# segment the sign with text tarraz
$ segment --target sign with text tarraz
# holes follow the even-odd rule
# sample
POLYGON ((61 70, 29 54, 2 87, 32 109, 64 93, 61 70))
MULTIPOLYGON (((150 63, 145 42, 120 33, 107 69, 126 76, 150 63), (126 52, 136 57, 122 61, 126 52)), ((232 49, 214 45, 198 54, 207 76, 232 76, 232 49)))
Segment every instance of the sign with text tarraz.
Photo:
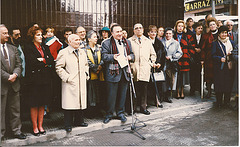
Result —
MULTIPOLYGON (((185 12, 196 10, 205 8, 213 6, 212 5, 212 0, 195 0, 197 1, 193 1, 186 3, 185 4, 185 12)), ((215 4, 216 6, 219 5, 232 3, 228 0, 215 0, 215 4)))

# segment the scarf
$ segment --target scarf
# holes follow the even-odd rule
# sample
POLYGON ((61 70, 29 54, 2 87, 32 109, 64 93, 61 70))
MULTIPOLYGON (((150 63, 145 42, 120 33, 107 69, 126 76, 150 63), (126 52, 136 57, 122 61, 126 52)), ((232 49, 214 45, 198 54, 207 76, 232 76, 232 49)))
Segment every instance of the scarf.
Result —
POLYGON ((232 45, 229 39, 229 37, 226 37, 226 39, 221 39, 218 35, 218 40, 222 42, 224 45, 226 50, 226 54, 230 53, 233 49, 232 45))
MULTIPOLYGON (((117 61, 115 59, 114 61, 111 65, 110 63, 110 74, 113 75, 114 73, 119 74, 119 65, 117 61)), ((114 54, 118 54, 117 46, 113 37, 111 37, 110 42, 111 40, 112 49, 111 53, 114 54)), ((122 38, 124 47, 126 48, 127 54, 128 56, 130 53, 130 48, 128 44, 126 39, 124 38, 122 38)))

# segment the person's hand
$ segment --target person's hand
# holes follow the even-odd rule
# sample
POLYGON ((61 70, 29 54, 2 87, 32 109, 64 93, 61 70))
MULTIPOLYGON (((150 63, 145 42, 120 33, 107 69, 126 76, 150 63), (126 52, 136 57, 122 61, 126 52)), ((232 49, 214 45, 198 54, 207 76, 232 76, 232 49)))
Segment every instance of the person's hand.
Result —
POLYGON ((153 62, 153 68, 157 67, 156 66, 155 62, 154 64, 153 62))
POLYGON ((128 59, 126 60, 131 60, 132 59, 131 56, 128 55, 126 58, 128 59))
POLYGON ((102 66, 100 65, 99 65, 97 70, 99 71, 102 70, 102 66))
POLYGON ((114 54, 114 59, 117 60, 117 57, 121 54, 114 54))
POLYGON ((161 64, 159 63, 157 63, 156 66, 156 68, 160 68, 161 64))
POLYGON ((18 76, 14 73, 15 74, 10 75, 8 79, 9 82, 11 83, 15 82, 15 81, 17 77, 18 76))
POLYGON ((165 59, 170 60, 170 57, 168 56, 165 57, 167 58, 165 59))
POLYGON ((233 53, 229 52, 228 55, 231 55, 233 53))
POLYGON ((44 59, 42 58, 37 58, 38 61, 43 62, 44 59))
POLYGON ((221 62, 225 62, 227 60, 224 58, 225 57, 221 58, 221 62))
POLYGON ((201 50, 200 48, 195 48, 195 50, 198 54, 201 50))

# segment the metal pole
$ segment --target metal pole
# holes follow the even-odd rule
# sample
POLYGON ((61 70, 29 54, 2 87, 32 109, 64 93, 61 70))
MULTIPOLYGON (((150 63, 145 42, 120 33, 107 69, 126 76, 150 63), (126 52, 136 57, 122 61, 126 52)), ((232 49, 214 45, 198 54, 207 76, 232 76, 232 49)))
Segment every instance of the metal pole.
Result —
POLYGON ((215 0, 212 0, 212 17, 215 17, 215 0))

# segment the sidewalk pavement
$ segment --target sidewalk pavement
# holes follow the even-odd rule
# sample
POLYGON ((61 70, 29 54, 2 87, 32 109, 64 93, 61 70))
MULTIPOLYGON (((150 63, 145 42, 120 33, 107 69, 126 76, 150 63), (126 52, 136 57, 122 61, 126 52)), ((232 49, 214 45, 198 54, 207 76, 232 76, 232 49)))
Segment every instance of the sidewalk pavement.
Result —
MULTIPOLYGON (((74 127, 71 133, 67 134, 64 128, 64 117, 62 112, 53 112, 49 114, 49 118, 44 118, 44 122, 43 125, 47 133, 38 137, 31 135, 32 129, 32 125, 30 119, 22 122, 22 132, 27 135, 27 139, 23 140, 16 139, 10 138, 7 139, 2 142, 2 146, 17 146, 28 145, 36 143, 49 141, 54 140, 85 133, 93 131, 107 128, 117 126, 123 126, 131 124, 132 120, 132 116, 127 116, 127 123, 122 124, 120 120, 115 119, 111 120, 108 124, 103 124, 103 118, 85 118, 85 122, 88 123, 88 127, 74 127)), ((147 122, 145 121, 150 121, 160 117, 167 117, 173 114, 179 113, 185 110, 184 109, 193 107, 197 109, 207 109, 211 108, 215 98, 213 97, 209 99, 201 99, 198 92, 196 92, 196 96, 185 96, 185 99, 172 99, 173 103, 162 103, 164 108, 158 108, 155 106, 149 106, 148 110, 152 113, 149 115, 145 115, 140 113, 136 113, 137 118, 142 121, 147 122)))

